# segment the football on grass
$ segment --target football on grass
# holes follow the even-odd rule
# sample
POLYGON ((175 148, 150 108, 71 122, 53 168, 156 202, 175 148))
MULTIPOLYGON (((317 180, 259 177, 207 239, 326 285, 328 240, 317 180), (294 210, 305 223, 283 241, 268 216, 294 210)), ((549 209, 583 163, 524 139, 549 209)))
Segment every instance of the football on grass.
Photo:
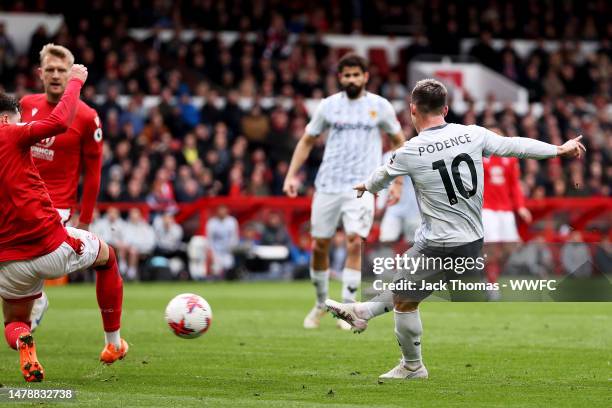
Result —
POLYGON ((212 321, 212 311, 207 301, 200 296, 188 293, 178 295, 171 300, 166 307, 165 318, 168 325, 174 334, 182 338, 192 339, 200 336, 208 330, 212 321))

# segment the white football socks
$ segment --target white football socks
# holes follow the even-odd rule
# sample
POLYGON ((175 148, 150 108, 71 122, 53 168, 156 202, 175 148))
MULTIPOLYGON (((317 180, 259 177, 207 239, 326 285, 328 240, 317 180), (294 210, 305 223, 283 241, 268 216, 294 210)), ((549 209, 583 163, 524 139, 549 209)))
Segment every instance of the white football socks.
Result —
POLYGON ((356 312, 360 318, 368 320, 393 310, 393 302, 391 301, 386 302, 380 301, 370 301, 357 304, 355 307, 356 312))
POLYGON ((310 273, 311 281, 315 287, 318 307, 323 307, 325 301, 328 297, 329 277, 329 270, 319 271, 310 268, 310 273))
POLYGON ((356 301, 357 296, 357 292, 361 284, 361 271, 350 268, 344 268, 342 276, 342 299, 343 303, 351 303, 356 301))
POLYGON ((410 370, 414 371, 422 365, 421 360, 421 337, 423 330, 419 311, 418 309, 410 312, 400 312, 394 309, 395 325, 395 333, 402 352, 404 365, 410 370))
POLYGON ((105 332, 105 344, 112 344, 114 345, 116 350, 120 350, 121 346, 120 330, 115 330, 117 331, 109 332, 105 332))

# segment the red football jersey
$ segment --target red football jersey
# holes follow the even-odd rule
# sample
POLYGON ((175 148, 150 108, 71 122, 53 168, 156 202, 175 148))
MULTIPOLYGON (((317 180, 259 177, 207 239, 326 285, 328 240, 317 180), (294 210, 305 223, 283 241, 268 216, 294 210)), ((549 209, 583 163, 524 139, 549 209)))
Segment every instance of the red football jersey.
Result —
POLYGON ((47 119, 28 123, 0 125, 0 262, 32 259, 49 253, 56 249, 67 237, 66 231, 62 225, 60 217, 53 205, 47 189, 31 156, 31 146, 44 139, 66 131, 74 116, 82 82, 76 79, 71 79, 60 102, 47 119))
MULTIPOLYGON (((79 221, 87 224, 91 221, 99 190, 100 184, 102 153, 102 131, 97 113, 84 102, 79 99, 75 118, 68 130, 60 135, 56 135, 43 140, 32 147, 32 156, 41 176, 46 184, 55 208, 68 209, 74 208, 77 203, 77 192, 80 176, 83 175, 83 184, 80 217, 79 221)), ((23 97, 21 101, 22 113, 22 121, 26 122, 48 118, 55 105, 48 102, 45 94, 35 94, 23 97)))
POLYGON ((484 187, 483 208, 498 211, 514 211, 524 206, 524 198, 520 184, 520 171, 518 159, 513 157, 502 157, 492 156, 489 158, 483 157, 484 181, 484 187))

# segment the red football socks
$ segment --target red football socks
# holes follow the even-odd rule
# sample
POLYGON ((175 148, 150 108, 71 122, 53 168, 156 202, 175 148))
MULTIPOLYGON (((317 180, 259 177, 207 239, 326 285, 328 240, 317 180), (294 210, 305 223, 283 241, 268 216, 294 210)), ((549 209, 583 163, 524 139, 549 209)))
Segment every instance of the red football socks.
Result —
POLYGON ((30 332, 30 324, 25 322, 12 322, 10 323, 5 323, 5 337, 8 344, 13 349, 17 350, 17 341, 20 335, 30 332))
POLYGON ((123 292, 123 282, 118 270, 117 260, 113 248, 109 246, 109 258, 106 264, 96 268, 96 294, 102 317, 104 332, 112 332, 120 329, 123 292))

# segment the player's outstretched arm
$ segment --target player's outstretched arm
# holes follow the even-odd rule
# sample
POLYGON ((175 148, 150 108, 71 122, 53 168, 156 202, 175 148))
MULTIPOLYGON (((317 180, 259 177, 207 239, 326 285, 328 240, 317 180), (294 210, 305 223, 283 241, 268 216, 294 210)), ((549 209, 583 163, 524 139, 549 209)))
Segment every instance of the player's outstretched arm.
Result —
POLYGON ((72 66, 68 84, 60 101, 47 118, 39 121, 34 121, 29 124, 30 129, 27 136, 24 141, 27 145, 31 145, 42 140, 65 132, 70 125, 74 117, 81 89, 88 75, 87 70, 83 65, 77 64, 72 66))
POLYGON ((360 197, 367 191, 371 193, 375 194, 387 187, 394 180, 396 176, 389 175, 385 164, 376 169, 372 175, 370 176, 369 180, 364 183, 358 184, 352 188, 357 191, 357 196, 360 197))
POLYGON ((509 156, 522 158, 543 159, 555 157, 580 157, 582 151, 587 151, 580 141, 582 136, 573 139, 560 146, 554 145, 533 139, 521 137, 503 137, 495 133, 483 128, 484 136, 483 152, 487 154, 491 154, 499 156, 509 156))
POLYGON ((283 192, 290 197, 296 197, 298 192, 299 183, 296 177, 297 173, 308 157, 315 143, 316 138, 307 134, 304 134, 298 143, 292 157, 290 164, 283 186, 283 192))
POLYGON ((579 158, 581 157, 583 152, 586 152, 586 147, 579 141, 584 137, 581 135, 577 137, 566 142, 562 145, 557 147, 557 155, 561 157, 572 158, 574 157, 579 158))
POLYGON ((412 162, 409 152, 403 148, 402 148, 395 151, 391 157, 389 162, 377 168, 366 182, 353 187, 358 193, 358 197, 361 197, 365 191, 375 194, 387 187, 388 187, 391 182, 398 177, 410 175, 413 170, 412 167, 412 162))

